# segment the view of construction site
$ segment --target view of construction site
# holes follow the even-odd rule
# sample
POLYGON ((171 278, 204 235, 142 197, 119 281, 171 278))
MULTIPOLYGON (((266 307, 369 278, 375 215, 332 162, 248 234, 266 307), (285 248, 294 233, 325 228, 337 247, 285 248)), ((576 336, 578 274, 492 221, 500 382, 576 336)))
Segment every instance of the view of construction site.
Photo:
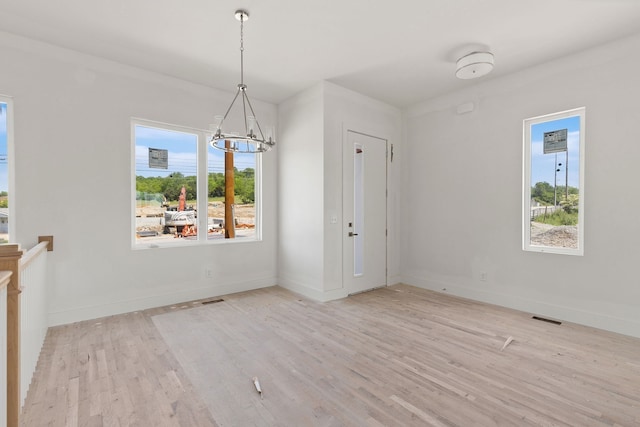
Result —
MULTIPOLYGON (((197 211, 192 204, 186 203, 181 211, 179 201, 175 204, 169 203, 165 204, 152 201, 137 201, 136 214, 136 237, 148 243, 156 241, 179 238, 195 239, 197 232, 197 211)), ((255 204, 242 204, 232 206, 232 210, 235 218, 233 224, 234 237, 255 237, 255 204)), ((208 221, 208 239, 218 239, 229 238, 225 221, 225 201, 209 201, 207 215, 208 221)))
POLYGON ((135 125, 135 159, 136 163, 135 180, 135 243, 151 243, 169 241, 176 239, 193 240, 211 239, 251 238, 256 236, 255 179, 256 154, 225 152, 207 146, 207 170, 198 169, 198 145, 207 143, 207 136, 199 131, 189 132, 162 127, 135 125), (206 172, 206 212, 198 212, 205 207, 198 193, 198 177, 206 172), (198 230, 198 226, 205 223, 199 220, 199 215, 206 215, 207 230, 198 230))

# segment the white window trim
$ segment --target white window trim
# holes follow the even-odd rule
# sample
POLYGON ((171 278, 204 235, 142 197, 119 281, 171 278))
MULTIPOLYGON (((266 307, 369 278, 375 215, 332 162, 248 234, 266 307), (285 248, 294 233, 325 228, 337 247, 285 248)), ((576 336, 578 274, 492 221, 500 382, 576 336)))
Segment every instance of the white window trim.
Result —
POLYGON ((135 126, 141 126, 150 127, 193 134, 197 135, 197 163, 198 173, 196 181, 198 198, 197 207, 197 212, 208 212, 208 142, 212 135, 211 131, 133 117, 131 121, 131 187, 130 191, 131 197, 131 245, 134 250, 146 249, 169 248, 202 245, 241 244, 260 242, 262 238, 262 167, 261 156, 257 155, 255 165, 255 237, 251 238, 217 239, 211 240, 207 239, 207 233, 200 231, 208 229, 208 215, 199 215, 197 220, 198 228, 198 235, 196 240, 175 239, 162 242, 149 242, 149 244, 139 244, 136 239, 136 151, 135 126))
POLYGON ((573 109, 551 114, 531 118, 523 120, 523 205, 522 217, 523 221, 523 251, 559 254, 582 256, 584 255, 584 208, 585 188, 584 184, 585 166, 585 107, 581 107, 573 109), (537 124, 546 122, 576 116, 580 116, 579 151, 579 182, 578 221, 578 245, 577 249, 567 248, 531 245, 531 221, 530 217, 531 213, 531 127, 537 124))
POLYGON ((7 155, 8 191, 9 221, 8 225, 9 241, 15 241, 16 236, 15 231, 16 218, 15 199, 15 180, 14 129, 14 117, 13 113, 14 109, 12 97, 5 95, 0 95, 0 102, 7 104, 7 115, 6 119, 7 127, 7 155))

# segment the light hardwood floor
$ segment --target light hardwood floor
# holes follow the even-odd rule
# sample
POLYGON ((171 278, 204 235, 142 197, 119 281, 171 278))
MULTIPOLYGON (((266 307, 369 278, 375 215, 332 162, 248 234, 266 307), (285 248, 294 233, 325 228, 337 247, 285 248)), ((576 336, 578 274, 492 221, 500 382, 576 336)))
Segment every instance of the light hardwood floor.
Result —
POLYGON ((50 328, 22 417, 24 426, 342 426, 495 426, 640 426, 640 339, 567 323, 556 325, 532 319, 528 314, 402 285, 398 285, 327 303, 315 303, 277 287, 225 296, 223 302, 213 304, 189 303, 50 328), (261 399, 250 380, 257 375, 265 395, 261 399), (514 340, 501 352, 508 337, 514 340))

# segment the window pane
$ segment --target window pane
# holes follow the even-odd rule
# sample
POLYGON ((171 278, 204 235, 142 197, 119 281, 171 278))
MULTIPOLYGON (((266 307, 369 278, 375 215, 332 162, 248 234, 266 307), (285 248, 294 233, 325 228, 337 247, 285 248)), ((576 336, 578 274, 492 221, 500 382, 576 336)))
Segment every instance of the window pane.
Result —
POLYGON ((238 241, 256 240, 259 235, 256 203, 259 198, 259 158, 257 154, 237 153, 226 153, 210 146, 208 131, 132 119, 132 149, 136 151, 132 162, 135 175, 135 187, 132 181, 132 189, 135 193, 135 217, 132 222, 135 248, 151 248, 182 243, 238 241))
POLYGON ((363 144, 354 144, 354 155, 353 159, 354 163, 354 230, 353 232, 354 252, 353 256, 354 260, 354 276, 362 276, 364 273, 364 234, 365 212, 364 207, 365 203, 364 196, 364 165, 363 144))
POLYGON ((582 254, 583 215, 582 208, 582 165, 584 110, 580 109, 525 121, 526 142, 525 163, 528 167, 526 173, 528 179, 525 183, 525 250, 572 254, 582 254))
POLYGON ((0 243, 5 243, 9 242, 9 231, 8 227, 9 215, 9 205, 8 194, 9 190, 8 163, 8 104, 4 102, 0 102, 0 243))
POLYGON ((255 205, 256 183, 255 175, 256 171, 256 154, 242 153, 226 153, 208 145, 208 239, 233 239, 256 238, 256 209, 255 205), (227 189, 234 189, 227 198, 227 189))
POLYGON ((136 240, 138 244, 180 239, 191 240, 197 239, 196 219, 197 201, 197 159, 198 135, 179 131, 135 125, 136 218, 135 222, 136 240))

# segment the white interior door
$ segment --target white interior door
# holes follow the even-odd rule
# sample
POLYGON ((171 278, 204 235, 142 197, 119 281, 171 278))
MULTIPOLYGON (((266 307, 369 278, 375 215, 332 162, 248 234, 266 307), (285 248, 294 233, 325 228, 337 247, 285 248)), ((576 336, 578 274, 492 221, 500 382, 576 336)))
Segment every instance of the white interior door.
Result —
POLYGON ((343 284, 349 295, 386 285, 386 242, 387 232, 386 228, 387 216, 387 141, 348 130, 343 147, 343 233, 343 284))

